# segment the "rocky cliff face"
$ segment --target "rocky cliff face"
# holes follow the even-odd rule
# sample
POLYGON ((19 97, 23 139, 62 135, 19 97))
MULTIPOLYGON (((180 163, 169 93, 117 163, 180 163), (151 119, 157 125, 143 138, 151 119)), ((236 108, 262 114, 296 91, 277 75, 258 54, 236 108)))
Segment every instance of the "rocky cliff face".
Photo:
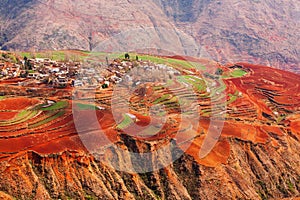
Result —
POLYGON ((145 49, 161 49, 176 54, 212 58, 220 62, 233 62, 244 61, 274 66, 278 68, 299 72, 299 6, 297 0, 287 1, 259 1, 249 0, 241 2, 230 0, 223 1, 201 0, 193 0, 185 1, 173 0, 163 1, 159 0, 145 1, 108 1, 59 1, 55 0, 37 1, 1 1, 1 33, 0 44, 3 49, 25 50, 42 49, 69 49, 134 51, 145 49), (116 41, 109 47, 96 48, 106 39, 113 37, 116 41), (119 38, 115 34, 121 34, 119 38))
POLYGON ((227 164, 212 168, 199 165, 192 157, 185 154, 171 165, 158 171, 144 174, 135 174, 120 172, 106 166, 84 154, 66 152, 62 154, 43 157, 33 152, 19 155, 8 162, 1 162, 1 190, 18 199, 89 199, 209 199, 264 199, 290 197, 299 195, 299 155, 296 151, 299 146, 299 142, 286 136, 279 140, 286 145, 277 149, 263 145, 254 145, 249 142, 234 139, 230 139, 231 154, 227 164))

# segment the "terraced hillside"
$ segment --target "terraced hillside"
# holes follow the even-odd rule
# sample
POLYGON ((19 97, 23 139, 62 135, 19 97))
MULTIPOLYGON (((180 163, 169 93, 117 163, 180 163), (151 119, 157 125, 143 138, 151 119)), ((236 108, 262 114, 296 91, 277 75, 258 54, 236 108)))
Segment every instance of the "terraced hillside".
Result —
POLYGON ((176 69, 176 75, 156 81, 145 81, 128 90, 128 84, 118 84, 106 89, 74 88, 77 92, 73 100, 62 98, 63 94, 55 93, 55 102, 50 102, 38 97, 16 95, 0 97, 0 197, 23 199, 181 199, 263 199, 296 197, 300 195, 300 155, 298 149, 300 149, 300 82, 299 75, 266 67, 240 63, 234 65, 222 66, 212 62, 188 58, 181 60, 176 57, 170 58, 148 57, 150 61, 137 67, 140 82, 161 67, 160 72, 176 69), (137 153, 139 157, 130 153, 137 153), (149 172, 149 168, 156 169, 149 172))

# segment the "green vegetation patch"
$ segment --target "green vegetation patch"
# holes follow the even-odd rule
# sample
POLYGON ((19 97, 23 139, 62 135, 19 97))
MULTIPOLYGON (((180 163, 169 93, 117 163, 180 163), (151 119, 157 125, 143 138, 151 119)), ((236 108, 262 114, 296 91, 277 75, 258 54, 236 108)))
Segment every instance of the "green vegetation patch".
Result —
POLYGON ((154 101, 153 104, 157 104, 162 102, 170 98, 172 95, 168 94, 164 94, 164 95, 154 101))
POLYGON ((35 73, 35 71, 33 70, 28 70, 28 73, 35 73))
POLYGON ((218 87, 211 87, 210 90, 211 88, 210 98, 213 100, 215 100, 215 98, 219 98, 217 99, 221 98, 221 97, 220 93, 221 95, 226 89, 227 88, 225 83, 221 80, 218 81, 219 85, 218 87))
POLYGON ((81 51, 74 52, 70 51, 45 51, 43 52, 24 52, 18 53, 21 55, 19 56, 30 58, 48 58, 52 60, 59 61, 65 61, 69 60, 76 61, 82 61, 87 57, 89 56, 89 52, 81 51))
POLYGON ((232 77, 236 78, 241 77, 247 74, 247 72, 241 69, 235 69, 231 74, 232 77))
POLYGON ((27 121, 31 119, 37 115, 38 113, 38 111, 34 110, 24 110, 20 112, 13 118, 13 119, 2 122, 0 122, 0 125, 6 125, 4 126, 11 125, 22 123, 27 121))
POLYGON ((19 61, 13 53, 9 52, 7 53, 2 53, 1 57, 4 59, 8 60, 13 63, 18 63, 18 61, 19 61))
POLYGON ((33 124, 29 125, 29 128, 35 128, 48 123, 64 115, 66 113, 63 111, 58 111, 60 112, 55 112, 55 114, 52 112, 49 113, 49 117, 48 117, 45 119, 33 124))
POLYGON ((211 115, 212 111, 212 109, 211 108, 207 108, 205 109, 201 109, 201 116, 207 117, 211 115))
POLYGON ((117 129, 123 130, 130 126, 133 122, 134 124, 134 122, 129 115, 125 114, 123 116, 123 120, 122 122, 118 124, 117 129))
POLYGON ((282 114, 276 118, 276 122, 279 123, 283 121, 284 119, 285 121, 286 115, 284 114, 282 114))
POLYGON ((197 69, 204 70, 207 68, 199 63, 183 60, 171 58, 165 58, 156 56, 144 55, 138 55, 139 58, 143 60, 148 60, 154 63, 159 64, 164 64, 169 65, 176 68, 177 67, 181 67, 187 69, 197 69))
POLYGON ((76 106, 81 110, 99 110, 99 108, 97 108, 97 106, 90 104, 88 104, 76 103, 76 106))
POLYGON ((237 100, 239 93, 237 90, 234 94, 228 94, 229 98, 230 97, 227 103, 228 105, 232 103, 237 100))
POLYGON ((201 93, 202 92, 206 91, 206 85, 205 81, 200 78, 190 75, 187 75, 183 76, 178 76, 177 78, 179 82, 186 83, 193 86, 193 87, 196 91, 197 92, 201 93))
POLYGON ((242 77, 248 73, 248 72, 242 69, 235 69, 232 71, 228 71, 230 72, 223 73, 221 77, 224 79, 231 78, 237 78, 242 77))
POLYGON ((37 109, 45 111, 49 111, 56 110, 64 109, 68 106, 68 102, 66 101, 60 101, 56 103, 55 103, 52 105, 48 107, 43 107, 47 105, 46 104, 40 105, 35 109, 37 109))

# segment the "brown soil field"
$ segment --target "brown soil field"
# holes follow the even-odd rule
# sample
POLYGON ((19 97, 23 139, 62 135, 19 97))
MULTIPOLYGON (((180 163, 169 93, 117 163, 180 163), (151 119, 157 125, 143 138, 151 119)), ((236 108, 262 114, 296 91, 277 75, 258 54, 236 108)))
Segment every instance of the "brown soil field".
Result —
POLYGON ((31 99, 23 97, 19 97, 21 98, 8 98, 0 101, 0 110, 22 110, 31 106, 35 105, 40 101, 36 99, 31 99))
POLYGON ((0 112, 0 121, 3 121, 11 119, 15 117, 18 112, 0 112))

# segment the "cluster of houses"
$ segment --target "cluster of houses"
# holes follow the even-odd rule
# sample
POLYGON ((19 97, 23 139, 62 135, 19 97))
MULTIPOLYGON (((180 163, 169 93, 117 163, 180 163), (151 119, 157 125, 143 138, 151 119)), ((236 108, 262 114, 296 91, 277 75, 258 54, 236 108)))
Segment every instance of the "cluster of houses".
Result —
POLYGON ((105 89, 106 88, 110 87, 112 85, 117 84, 123 81, 123 78, 126 74, 128 72, 135 67, 140 65, 137 61, 133 61, 121 59, 116 59, 111 62, 111 63, 107 65, 101 64, 99 62, 99 66, 94 67, 96 66, 90 67, 89 65, 83 64, 82 65, 80 71, 78 75, 74 81, 74 85, 75 87, 79 86, 90 87, 101 87, 105 89))
POLYGON ((45 85, 48 87, 62 88, 69 87, 98 87, 107 88, 113 84, 117 84, 123 81, 131 85, 138 85, 144 80, 155 81, 155 79, 161 80, 179 74, 179 72, 172 68, 162 65, 157 65, 150 62, 137 60, 131 61, 128 59, 116 59, 109 64, 100 64, 92 67, 80 62, 71 62, 55 61, 48 58, 41 58, 29 59, 25 57, 18 64, 9 62, 0 62, 0 80, 11 79, 15 79, 19 80, 18 84, 21 86, 41 85, 45 85), (166 73, 162 73, 162 71, 166 71, 166 73))
POLYGON ((107 83, 117 84, 122 82, 128 86, 136 86, 142 83, 147 82, 167 82, 167 80, 171 79, 175 76, 180 75, 180 72, 175 69, 162 64, 155 64, 151 62, 147 61, 143 61, 137 60, 133 61, 116 59, 106 69, 105 73, 97 73, 102 75, 101 81, 107 83))
POLYGON ((52 87, 63 88, 68 86, 72 81, 74 79, 80 68, 80 62, 66 62, 56 61, 46 58, 42 58, 28 59, 25 57, 20 63, 0 62, 0 80, 19 78, 19 84, 24 86, 32 84, 38 85, 39 84, 45 84, 52 87))
POLYGON ((116 59, 108 65, 90 68, 89 66, 82 65, 79 75, 75 81, 74 86, 101 87, 106 88, 113 84, 114 85, 122 82, 130 86, 139 85, 146 80, 150 82, 161 81, 172 77, 181 74, 176 70, 163 64, 154 64, 150 62, 146 61, 122 59, 116 59))
POLYGON ((20 75, 20 71, 22 67, 21 66, 20 64, 16 64, 5 62, 7 63, 3 62, 0 62, 0 78, 11 78, 18 77, 20 75))

